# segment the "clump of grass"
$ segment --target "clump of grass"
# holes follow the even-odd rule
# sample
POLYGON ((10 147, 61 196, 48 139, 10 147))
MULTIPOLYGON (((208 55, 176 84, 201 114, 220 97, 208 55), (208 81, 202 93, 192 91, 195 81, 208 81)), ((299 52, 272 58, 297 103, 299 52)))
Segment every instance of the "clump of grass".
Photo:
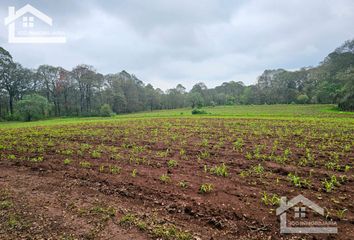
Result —
POLYGON ((160 239, 171 240, 192 240, 193 236, 189 233, 181 230, 176 227, 175 225, 171 224, 162 224, 150 219, 142 219, 140 218, 136 215, 130 214, 126 214, 119 221, 121 225, 135 226, 141 230, 142 231, 146 231, 151 234, 154 238, 160 239))
POLYGON ((127 214, 123 216, 122 217, 119 222, 121 223, 119 224, 130 224, 134 223, 134 222, 136 218, 134 215, 130 214, 127 214))
POLYGON ((114 207, 110 206, 106 207, 99 206, 95 206, 90 209, 90 213, 98 214, 102 216, 102 220, 107 220, 114 217, 116 214, 116 209, 114 207))
POLYGON ((9 200, 3 200, 5 201, 0 201, 0 210, 3 210, 11 208, 13 205, 11 201, 9 200))

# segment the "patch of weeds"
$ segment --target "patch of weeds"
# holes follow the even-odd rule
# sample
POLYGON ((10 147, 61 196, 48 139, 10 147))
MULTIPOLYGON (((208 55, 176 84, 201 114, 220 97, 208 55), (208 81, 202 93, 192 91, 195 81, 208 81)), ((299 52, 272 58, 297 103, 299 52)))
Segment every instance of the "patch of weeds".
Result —
MULTIPOLYGON (((119 221, 121 225, 136 226, 139 230, 148 232, 150 234, 155 238, 159 239, 170 240, 192 240, 193 236, 189 233, 181 230, 176 227, 175 225, 171 224, 163 224, 157 223, 154 221, 150 219, 142 219, 140 218, 136 215, 130 214, 126 214, 119 221)), ((161 221, 156 221, 159 222, 161 221)))
POLYGON ((189 240, 193 239, 193 236, 191 234, 178 230, 175 226, 171 224, 172 225, 158 225, 153 228, 152 233, 155 236, 153 237, 161 238, 169 240, 172 239, 185 240, 189 240))
POLYGON ((119 222, 121 223, 119 224, 133 224, 136 219, 137 218, 133 215, 131 214, 127 214, 123 216, 122 217, 119 222))
POLYGON ((105 221, 107 220, 114 217, 116 214, 116 209, 114 207, 110 206, 105 207, 101 206, 94 206, 88 211, 92 214, 96 214, 101 216, 103 218, 101 219, 105 221))
POLYGON ((9 200, 3 200, 5 201, 0 201, 0 210, 5 210, 11 208, 13 205, 11 201, 9 200))

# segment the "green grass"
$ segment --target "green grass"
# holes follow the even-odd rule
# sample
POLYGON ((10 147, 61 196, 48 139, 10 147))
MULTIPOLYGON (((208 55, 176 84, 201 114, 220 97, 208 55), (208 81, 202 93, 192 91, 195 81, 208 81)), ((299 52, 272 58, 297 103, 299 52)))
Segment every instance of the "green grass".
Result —
POLYGON ((242 105, 226 106, 208 107, 202 108, 209 114, 201 115, 191 115, 192 108, 187 108, 168 110, 161 110, 135 113, 118 115, 106 118, 98 117, 84 117, 62 118, 55 118, 46 120, 31 122, 0 122, 0 128, 15 128, 26 127, 45 126, 80 123, 112 121, 127 120, 139 118, 174 118, 178 117, 201 118, 252 118, 277 119, 282 119, 286 120, 293 119, 321 120, 338 121, 354 120, 354 112, 342 112, 336 109, 335 105, 328 104, 318 105, 299 105, 291 104, 287 105, 242 105))

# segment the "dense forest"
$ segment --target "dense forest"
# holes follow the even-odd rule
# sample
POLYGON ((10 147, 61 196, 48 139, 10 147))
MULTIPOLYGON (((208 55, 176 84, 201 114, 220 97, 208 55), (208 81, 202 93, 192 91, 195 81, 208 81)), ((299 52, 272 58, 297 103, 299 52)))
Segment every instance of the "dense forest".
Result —
POLYGON ((118 114, 149 110, 179 108, 189 106, 193 108, 205 106, 247 104, 336 103, 343 110, 354 111, 354 40, 346 42, 330 54, 316 67, 303 68, 297 71, 288 71, 283 69, 265 70, 254 85, 246 86, 240 81, 226 82, 214 88, 209 88, 203 83, 196 83, 189 92, 180 84, 164 92, 160 88, 155 88, 150 84, 146 85, 134 75, 124 71, 114 74, 103 75, 95 70, 93 66, 81 64, 69 71, 61 67, 42 65, 35 69, 29 69, 14 61, 10 53, 4 49, 0 47, 0 120, 17 120, 21 118, 25 120, 31 120, 40 116, 91 116, 104 115, 110 112, 118 114))

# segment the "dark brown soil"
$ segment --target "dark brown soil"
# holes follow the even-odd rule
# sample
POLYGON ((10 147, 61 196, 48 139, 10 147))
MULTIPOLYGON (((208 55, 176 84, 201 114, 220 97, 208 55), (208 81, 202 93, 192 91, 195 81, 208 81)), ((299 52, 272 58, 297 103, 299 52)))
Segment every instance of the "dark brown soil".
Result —
POLYGON ((154 119, 52 127, 0 130, 0 239, 354 239, 353 174, 352 168, 345 170, 345 166, 352 166, 353 158, 354 131, 352 126, 334 127, 336 123, 306 123, 298 121, 208 119, 154 119), (330 235, 322 234, 313 235, 279 234, 279 219, 275 212, 277 205, 266 205, 262 200, 263 191, 270 195, 285 196, 289 199, 302 194, 326 209, 327 220, 337 221, 339 233, 330 235), (310 186, 297 187, 289 181, 288 173, 293 173, 312 182, 310 186), (322 181, 333 176, 344 180, 329 192, 325 191, 322 181), (227 166, 228 177, 217 176, 210 169, 223 163, 227 166), (282 156, 287 148, 292 151, 285 162, 268 159, 269 155, 282 156), (308 148, 316 161, 303 165, 298 163, 304 158, 312 159, 305 154, 308 148), (213 184, 213 191, 204 194, 199 191, 201 184, 213 184), (243 141, 242 150, 236 150, 233 143, 240 137, 243 141), (336 162, 340 167, 332 169, 327 166, 327 162, 336 162), (252 169, 260 164, 264 168, 261 174, 252 169), (112 165, 120 168, 119 173, 109 172, 112 165), (124 217, 134 215, 134 221, 123 222, 124 217), (168 160, 177 160, 177 166, 168 166, 168 160), (188 183, 186 188, 178 186, 182 180, 188 183), (275 140, 279 141, 277 149, 272 149, 275 140), (164 182, 160 179, 162 175, 170 177, 164 182), (347 209, 343 215, 337 214, 342 209, 347 209), (70 163, 64 165, 64 159, 70 159, 70 163), (89 162, 90 166, 83 166, 82 162, 89 162), (100 152, 100 156, 94 156, 95 151, 100 152), (259 157, 256 153, 260 145, 259 157), (246 157, 247 153, 251 153, 252 157, 246 157), (136 176, 131 176, 135 168, 136 176), (175 229, 179 234, 173 232, 170 228, 175 229), (337 153, 339 160, 334 160, 337 153), (144 223, 144 228, 138 223, 144 223), (306 147, 300 145, 305 142, 306 147))

